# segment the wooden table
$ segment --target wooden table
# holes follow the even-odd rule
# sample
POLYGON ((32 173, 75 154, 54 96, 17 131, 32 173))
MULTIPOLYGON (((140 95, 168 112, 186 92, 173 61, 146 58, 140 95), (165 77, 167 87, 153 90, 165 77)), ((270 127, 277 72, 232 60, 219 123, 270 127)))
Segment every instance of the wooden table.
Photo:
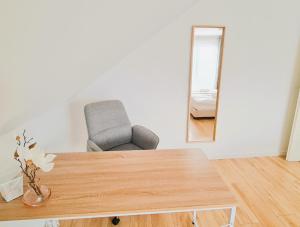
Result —
POLYGON ((42 183, 47 184, 52 190, 51 198, 42 207, 34 208, 25 206, 19 198, 9 203, 0 200, 0 221, 37 219, 52 220, 119 216, 181 212, 194 212, 193 219, 196 227, 196 211, 222 209, 231 209, 230 221, 229 226, 234 226, 236 206, 236 201, 233 195, 207 158, 200 150, 192 149, 178 149, 176 150, 122 151, 118 152, 91 152, 58 154, 55 163, 55 167, 50 173, 40 173, 42 183))

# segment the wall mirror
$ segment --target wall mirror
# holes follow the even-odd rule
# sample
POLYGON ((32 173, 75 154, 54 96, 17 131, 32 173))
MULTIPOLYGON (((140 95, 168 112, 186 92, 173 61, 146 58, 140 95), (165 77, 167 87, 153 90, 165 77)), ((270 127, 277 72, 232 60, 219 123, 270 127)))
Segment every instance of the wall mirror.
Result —
POLYGON ((192 31, 191 51, 189 96, 188 105, 187 139, 188 143, 194 141, 201 142, 207 142, 214 141, 216 136, 216 128, 218 109, 218 105, 220 82, 222 59, 225 27, 215 27, 193 26, 192 31))

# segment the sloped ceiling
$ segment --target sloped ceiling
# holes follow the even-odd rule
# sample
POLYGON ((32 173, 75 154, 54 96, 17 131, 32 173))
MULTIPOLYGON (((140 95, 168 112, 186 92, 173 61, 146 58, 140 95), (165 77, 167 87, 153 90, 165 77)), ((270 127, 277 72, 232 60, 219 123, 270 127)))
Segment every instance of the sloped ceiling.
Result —
POLYGON ((71 97, 105 71, 109 69, 166 25, 193 5, 197 0, 153 0, 149 1, 143 0, 53 0, 42 1, 36 0, 23 1, 11 0, 1 0, 0 5, 0 101, 1 105, 0 134, 6 133, 24 121, 42 113, 57 104, 71 97))

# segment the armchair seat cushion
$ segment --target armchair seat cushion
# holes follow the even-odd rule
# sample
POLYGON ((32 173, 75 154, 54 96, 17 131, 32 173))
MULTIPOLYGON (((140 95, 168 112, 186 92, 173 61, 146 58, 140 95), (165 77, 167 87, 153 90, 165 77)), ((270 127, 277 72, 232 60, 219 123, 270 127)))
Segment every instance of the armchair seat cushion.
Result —
POLYGON ((117 151, 128 150, 142 150, 142 148, 132 143, 128 143, 124 144, 114 147, 109 150, 113 151, 117 151))
POLYGON ((130 125, 122 125, 124 126, 110 128, 102 131, 92 137, 91 139, 97 146, 101 147, 101 149, 105 150, 109 150, 114 147, 116 147, 120 145, 130 143, 132 136, 132 130, 130 125))

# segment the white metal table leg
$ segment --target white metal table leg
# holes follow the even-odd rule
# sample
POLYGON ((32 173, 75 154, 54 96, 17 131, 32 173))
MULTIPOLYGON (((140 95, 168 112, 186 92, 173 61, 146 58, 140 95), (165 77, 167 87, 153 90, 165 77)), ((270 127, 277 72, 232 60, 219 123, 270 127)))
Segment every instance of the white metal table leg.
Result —
POLYGON ((57 220, 47 220, 45 223, 44 227, 59 227, 60 225, 59 221, 57 220))
POLYGON ((192 224, 193 222, 194 227, 200 227, 198 225, 197 218, 197 214, 196 210, 194 210, 193 215, 193 219, 192 224))
POLYGON ((236 207, 232 207, 231 209, 230 218, 230 224, 229 222, 230 227, 234 227, 235 218, 236 212, 236 207))

